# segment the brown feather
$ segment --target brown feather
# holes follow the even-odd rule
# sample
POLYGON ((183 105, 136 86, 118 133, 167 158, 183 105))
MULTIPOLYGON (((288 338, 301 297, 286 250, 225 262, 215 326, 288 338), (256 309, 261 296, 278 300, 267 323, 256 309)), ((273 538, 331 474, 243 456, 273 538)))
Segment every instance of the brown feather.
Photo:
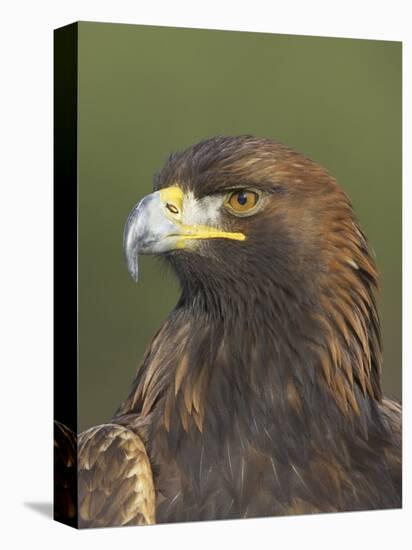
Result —
POLYGON ((256 190, 265 198, 261 209, 251 216, 235 217, 223 210, 219 223, 225 231, 242 232, 247 238, 242 242, 219 239, 202 240, 196 247, 168 252, 167 259, 177 274, 182 292, 178 303, 147 350, 128 398, 120 405, 112 425, 98 427, 80 436, 81 476, 80 514, 84 526, 154 522, 154 486, 156 490, 156 521, 163 522, 389 508, 401 506, 401 407, 381 397, 381 334, 375 294, 378 288, 377 267, 345 193, 324 168, 281 144, 249 136, 212 138, 171 156, 154 180, 155 191, 175 185, 199 199, 209 196, 223 197, 241 184, 256 190))

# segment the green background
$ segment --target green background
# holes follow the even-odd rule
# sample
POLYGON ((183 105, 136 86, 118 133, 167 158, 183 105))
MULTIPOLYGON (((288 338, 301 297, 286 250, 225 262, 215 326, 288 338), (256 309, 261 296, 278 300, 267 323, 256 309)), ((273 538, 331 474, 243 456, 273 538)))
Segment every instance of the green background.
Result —
POLYGON ((377 41, 310 37, 92 23, 79 23, 79 160, 79 260, 78 283, 79 315, 79 429, 108 420, 127 392, 146 345, 177 299, 177 286, 172 275, 167 273, 156 258, 142 257, 140 265, 140 282, 136 285, 129 276, 123 259, 122 236, 124 223, 131 208, 145 194, 151 191, 153 173, 162 165, 169 153, 216 134, 254 134, 282 141, 325 166, 348 192, 362 225, 375 251, 381 274, 382 289, 380 302, 384 337, 384 389, 388 395, 401 396, 401 43, 377 41))

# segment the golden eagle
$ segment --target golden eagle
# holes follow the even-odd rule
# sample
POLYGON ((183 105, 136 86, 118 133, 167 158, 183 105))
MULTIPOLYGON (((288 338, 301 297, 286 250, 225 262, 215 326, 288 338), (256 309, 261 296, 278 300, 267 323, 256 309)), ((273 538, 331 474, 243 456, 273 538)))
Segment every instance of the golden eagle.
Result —
POLYGON ((139 202, 128 218, 123 239, 129 273, 137 280, 139 254, 160 254, 172 265, 181 286, 180 299, 148 347, 129 394, 109 423, 91 428, 78 436, 78 522, 81 527, 188 521, 395 508, 401 506, 401 405, 383 397, 381 386, 381 345, 380 324, 376 304, 377 270, 346 194, 322 167, 280 143, 248 136, 210 138, 171 156, 154 179, 154 191, 139 202))

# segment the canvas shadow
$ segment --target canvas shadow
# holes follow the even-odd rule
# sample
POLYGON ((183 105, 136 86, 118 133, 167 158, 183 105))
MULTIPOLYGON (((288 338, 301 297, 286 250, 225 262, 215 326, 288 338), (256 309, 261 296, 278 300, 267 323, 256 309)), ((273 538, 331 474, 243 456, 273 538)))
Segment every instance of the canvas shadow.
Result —
POLYGON ((50 519, 53 519, 53 503, 51 502, 26 502, 22 503, 28 508, 40 514, 41 515, 50 519))

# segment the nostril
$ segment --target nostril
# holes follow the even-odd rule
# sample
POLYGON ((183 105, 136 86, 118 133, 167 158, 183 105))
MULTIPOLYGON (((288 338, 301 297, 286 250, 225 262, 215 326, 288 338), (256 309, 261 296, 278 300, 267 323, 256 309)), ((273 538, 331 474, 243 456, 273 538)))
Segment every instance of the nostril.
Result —
POLYGON ((166 207, 170 212, 174 214, 178 214, 179 212, 178 208, 174 205, 170 203, 168 203, 167 202, 166 207))

